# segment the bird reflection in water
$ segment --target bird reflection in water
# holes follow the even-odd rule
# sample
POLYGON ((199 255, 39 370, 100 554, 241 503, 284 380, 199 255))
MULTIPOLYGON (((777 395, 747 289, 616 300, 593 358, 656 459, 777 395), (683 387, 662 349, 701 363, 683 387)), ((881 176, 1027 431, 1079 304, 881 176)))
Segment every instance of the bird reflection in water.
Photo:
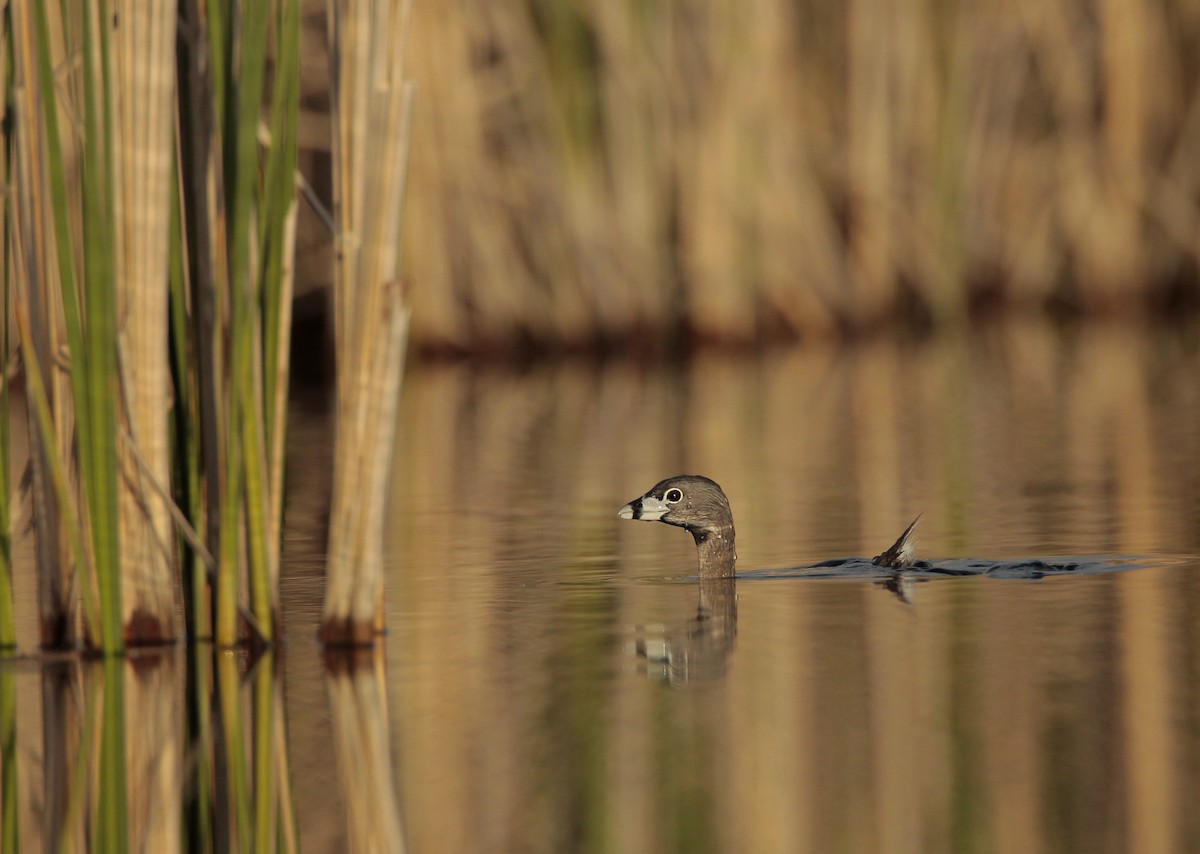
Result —
POLYGON ((674 623, 639 626, 634 629, 635 638, 626 643, 626 651, 637 658, 639 668, 651 678, 678 688, 722 678, 728 669, 728 660, 735 646, 737 631, 737 599, 735 578, 702 579, 699 583, 699 600, 695 616, 674 623))

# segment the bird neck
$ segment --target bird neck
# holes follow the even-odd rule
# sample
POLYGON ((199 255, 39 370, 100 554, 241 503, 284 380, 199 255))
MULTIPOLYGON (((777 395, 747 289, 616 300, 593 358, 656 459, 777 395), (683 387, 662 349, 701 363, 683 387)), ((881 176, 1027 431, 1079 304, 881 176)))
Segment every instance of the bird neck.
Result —
POLYGON ((699 573, 701 579, 714 578, 729 578, 735 575, 736 554, 734 529, 730 526, 721 528, 695 529, 691 531, 696 543, 699 560, 699 573))

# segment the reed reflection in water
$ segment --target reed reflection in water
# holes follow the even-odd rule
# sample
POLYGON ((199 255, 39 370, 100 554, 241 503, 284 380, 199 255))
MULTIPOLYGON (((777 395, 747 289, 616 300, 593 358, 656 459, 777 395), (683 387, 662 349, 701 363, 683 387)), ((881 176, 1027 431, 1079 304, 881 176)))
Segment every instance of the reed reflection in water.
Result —
MULTIPOLYGON (((195 646, 109 664, 23 660, 0 665, 0 781, 4 850, 91 849, 109 814, 99 799, 124 791, 124 830, 133 849, 477 852, 838 851, 1186 851, 1200 849, 1200 819, 1190 805, 1200 783, 1200 564, 1200 398, 1198 336, 1117 326, 991 328, 973 337, 877 340, 849 349, 806 349, 664 367, 570 365, 510 373, 424 365, 405 382, 390 524, 387 658, 328 663, 312 641, 319 623, 329 420, 319 406, 294 408, 283 595, 289 643, 257 662, 195 646), (880 551, 919 510, 924 557, 1134 556, 1142 568, 1029 582, 967 577, 912 584, 902 597, 872 581, 780 577, 757 571, 880 551), (732 498, 742 578, 712 587, 695 581, 695 545, 681 530, 618 520, 616 509, 659 477, 686 470, 712 475, 732 498), (116 722, 126 785, 104 788, 106 723, 116 722)), ((26 573, 17 606, 30 615, 34 596, 26 573)))
POLYGON ((282 673, 271 651, 256 658, 218 652, 203 644, 192 648, 137 653, 127 660, 46 662, 35 670, 0 667, 0 742, 4 749, 0 780, 4 808, 3 851, 297 851, 302 849, 296 804, 318 805, 313 814, 328 827, 322 835, 338 841, 324 850, 402 852, 404 847, 389 744, 382 659, 375 653, 355 662, 330 662, 324 677, 329 706, 305 711, 332 717, 336 743, 289 744, 282 673), (292 752, 314 753, 341 766, 341 793, 321 789, 318 781, 301 781, 299 798, 289 763, 292 752), (16 707, 36 702, 40 680, 41 709, 16 707))

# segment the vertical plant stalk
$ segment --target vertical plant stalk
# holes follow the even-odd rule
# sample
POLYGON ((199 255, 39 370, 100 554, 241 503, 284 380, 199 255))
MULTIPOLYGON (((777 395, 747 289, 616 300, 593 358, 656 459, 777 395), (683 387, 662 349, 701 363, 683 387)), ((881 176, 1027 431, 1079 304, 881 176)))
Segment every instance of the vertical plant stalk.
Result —
MULTIPOLYGON (((237 563, 240 551, 240 523, 244 521, 251 576, 252 611, 262 630, 273 637, 274 616, 266 579, 265 513, 263 506, 264 439, 261 412, 261 377, 254 364, 259 313, 259 280, 255 274, 252 241, 258 180, 258 126, 264 78, 268 37, 269 5, 264 2, 245 5, 241 11, 237 84, 233 89, 235 100, 227 117, 228 148, 233 154, 226 163, 229 206, 231 342, 230 398, 233 402, 228 430, 234 441, 227 456, 225 527, 222 532, 221 562, 237 563)), ((219 633, 223 625, 228 630, 228 621, 219 622, 218 644, 234 644, 237 638, 219 633)))
MULTIPOLYGON (((15 4, 10 7, 14 33, 13 98, 16 152, 15 184, 10 207, 16 250, 17 301, 28 308, 34 339, 23 339, 27 358, 48 366, 61 345, 61 308, 56 305, 57 276, 74 277, 74 261, 68 245, 62 239, 68 227, 66 216, 66 190, 55 108, 43 113, 42 80, 50 75, 50 50, 48 30, 41 5, 15 4)), ((36 545, 41 647, 66 649, 76 644, 77 612, 72 592, 75 568, 64 552, 56 503, 52 502, 51 459, 53 442, 46 442, 31 406, 28 410, 36 545)), ((49 388, 54 397, 52 421, 65 428, 71 412, 69 398, 55 394, 58 384, 51 380, 49 388)), ((48 101, 55 104, 52 89, 48 101)), ((52 428, 51 435, 64 435, 52 428)))
MULTIPOLYGON (((11 649, 17 646, 15 622, 11 536, 11 513, 9 500, 10 478, 9 390, 6 372, 0 366, 0 649, 11 649)), ((5 310, 0 318, 0 353, 5 354, 4 362, 8 362, 9 343, 8 336, 9 316, 8 259, 6 251, 1 262, 5 265, 4 287, 2 294, 5 310)))
POLYGON ((230 63, 212 74, 218 89, 225 80, 229 89, 216 93, 217 113, 223 135, 224 191, 228 214, 228 276, 227 300, 217 300, 216 334, 226 336, 220 348, 228 352, 228 373, 214 372, 225 400, 222 475, 216 637, 218 644, 231 645, 238 641, 237 597, 248 586, 253 628, 268 642, 278 633, 278 551, 281 471, 282 411, 279 394, 286 395, 286 324, 290 319, 290 257, 294 244, 295 192, 299 0, 281 0, 278 4, 256 3, 238 7, 231 21, 209 3, 208 32, 214 67, 225 58, 230 63), (264 163, 260 162, 259 142, 266 61, 271 38, 270 15, 277 10, 276 85, 272 100, 271 138, 264 163), (248 559, 248 585, 238 571, 243 557, 248 559))
MULTIPOLYGON (((76 275, 66 168, 63 155, 64 139, 58 126, 58 103, 46 4, 34 4, 33 31, 23 26, 25 53, 35 53, 40 97, 26 117, 26 122, 37 116, 44 127, 45 179, 53 221, 53 238, 61 301, 71 359, 69 374, 75 405, 79 469, 83 500, 80 516, 88 521, 90 565, 99 587, 100 610, 99 623, 91 612, 85 615, 88 641, 109 653, 123 650, 116 503, 116 409, 117 387, 114 282, 111 114, 111 78, 107 36, 108 8, 104 0, 91 0, 79 11, 82 24, 83 153, 82 170, 82 279, 76 275)), ((48 303, 49 264, 42 253, 31 253, 32 268, 43 288, 38 306, 48 303)), ((58 354, 37 352, 35 361, 51 364, 58 354)), ((49 318, 40 311, 34 320, 39 329, 49 318)), ((60 447, 70 448, 68 436, 60 447)), ((52 404, 62 406, 57 394, 52 404)))
MULTIPOLYGON (((13 271, 9 250, 8 218, 5 216, 5 226, 0 232, 0 238, 3 242, 3 250, 0 254, 4 284, 0 296, 5 306, 0 317, 0 649, 13 648, 17 644, 15 622, 12 553, 10 491, 10 428, 9 385, 7 367, 10 350, 9 330, 11 297, 9 285, 13 271)), ((4 54, 0 48, 0 58, 4 54)))
POLYGON ((402 0, 373 4, 356 0, 331 0, 328 7, 331 44, 334 198, 338 251, 335 279, 335 341, 338 371, 334 466, 326 595, 321 636, 327 644, 372 644, 383 623, 382 539, 396 411, 408 325, 405 296, 397 278, 399 236, 406 172, 413 89, 403 80, 404 51, 411 4, 402 0))
MULTIPOLYGON (((196 466, 198 491, 188 499, 203 508, 202 515, 191 516, 212 555, 218 554, 220 546, 220 509, 224 486, 224 445, 221 425, 225 423, 223 403, 218 392, 218 378, 224 373, 217 296, 224 291, 227 268, 223 250, 224 226, 222 160, 215 129, 220 126, 220 81, 224 70, 213 42, 221 39, 210 32, 211 18, 221 4, 209 2, 207 17, 198 0, 180 0, 179 120, 180 246, 185 267, 173 299, 177 369, 177 389, 189 389, 194 406, 190 419, 181 420, 178 443, 196 466)), ((213 637, 216 608, 209 604, 215 594, 208 577, 192 576, 190 611, 193 616, 191 630, 196 637, 213 637)))
MULTIPOLYGON (((9 328, 11 297, 10 284, 15 271, 11 251, 15 244, 11 229, 10 203, 6 199, 0 206, 0 276, 4 277, 0 297, 3 301, 3 310, 0 316, 0 649, 16 647, 12 567, 10 489, 10 433, 9 384, 7 367, 10 351, 9 328)), ((7 126, 12 117, 8 114, 8 105, 11 97, 9 71, 11 17, 6 10, 0 10, 0 126, 7 126)), ((11 136, 6 133, 0 157, 0 185, 8 187, 14 153, 11 136)), ((8 801, 8 790, 0 781, 0 791, 4 792, 6 814, 8 801)), ((3 710, 0 708, 0 729, 3 729, 3 710)), ((0 831, 0 843, 7 841, 0 831)), ((0 694, 7 696, 1 685, 0 694)), ((5 813, 0 821, 9 818, 5 813)))
MULTIPOLYGON (((72 563, 74 559, 85 564, 86 545, 72 500, 72 492, 64 458, 57 446, 52 416, 43 380, 33 344, 33 336, 23 306, 17 305, 15 313, 29 394, 28 405, 37 428, 30 435, 38 435, 46 448, 49 474, 57 499, 57 509, 64 523, 70 549, 66 555, 67 562, 72 563)), ((88 621, 97 625, 101 618, 99 597, 95 589, 93 573, 85 572, 83 589, 88 621)))
POLYGON ((262 294, 263 350, 263 394, 268 478, 267 563, 270 573, 269 584, 277 596, 282 526, 283 478, 290 353, 290 333, 294 275, 293 265, 298 206, 296 179, 298 149, 300 0, 281 0, 279 5, 278 40, 269 143, 263 190, 264 202, 258 240, 263 252, 262 294))
MULTIPOLYGON (((89 626, 89 639, 109 654, 123 650, 121 577, 119 571, 119 521, 117 501, 117 411, 116 268, 114 224, 113 78, 108 28, 113 14, 106 0, 90 0, 83 14, 84 154, 83 179, 83 302, 86 336, 80 331, 71 339, 73 359, 72 375, 77 384, 76 398, 78 410, 87 409, 87 420, 78 418, 81 471, 90 526, 93 560, 99 586, 102 624, 89 626)), ((76 297, 64 293, 64 303, 76 297)))
MULTIPOLYGON (((201 447, 201 427, 195 343, 189 334, 192 327, 188 321, 189 267, 182 228, 184 193, 180 186, 172 205, 170 264, 170 333, 175 414, 174 435, 179 477, 175 484, 177 500, 190 523, 203 536, 207 529, 207 507, 204 500, 201 447)), ((208 567, 196 548, 180 552, 186 618, 189 636, 196 639, 212 639, 212 599, 208 567)))
POLYGON ((120 489, 121 581, 125 638, 132 643, 160 643, 176 638, 174 599, 174 538, 166 497, 145 481, 151 477, 164 489, 169 489, 171 464, 168 437, 170 366, 168 355, 168 291, 175 86, 175 9, 173 4, 149 0, 124 1, 114 31, 113 53, 116 70, 115 181, 117 309, 125 358, 123 369, 128 431, 149 471, 143 471, 130 448, 122 448, 120 489))

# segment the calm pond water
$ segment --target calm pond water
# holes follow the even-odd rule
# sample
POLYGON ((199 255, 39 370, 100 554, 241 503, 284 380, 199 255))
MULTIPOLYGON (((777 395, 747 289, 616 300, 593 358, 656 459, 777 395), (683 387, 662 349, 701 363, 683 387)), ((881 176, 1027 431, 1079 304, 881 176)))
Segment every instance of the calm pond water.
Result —
MULTIPOLYGON (((1200 336, 1190 331, 1097 325, 1065 330, 1015 325, 924 341, 899 338, 834 349, 802 348, 752 358, 704 357, 685 367, 563 365, 516 372, 430 365, 411 372, 404 390, 390 527, 387 655, 331 664, 312 641, 319 612, 328 421, 319 405, 295 406, 284 595, 290 641, 275 660, 257 663, 181 649, 156 664, 124 665, 131 778, 131 835, 149 850, 196 849, 198 789, 213 744, 246 732, 246 792, 209 805, 218 828, 270 814, 269 840, 292 827, 303 851, 524 852, 1180 852, 1200 850, 1200 561, 1200 336), (914 585, 910 603, 870 580, 809 579, 764 571, 883 550, 919 511, 921 557, 1090 556, 1136 569, 1042 579, 948 578, 914 585), (724 485, 738 523, 739 582, 699 586, 692 539, 677 528, 618 520, 616 510, 665 475, 703 472, 724 485), (211 712, 215 734, 189 739, 182 722, 189 702, 211 712), (184 692, 189 655, 205 689, 184 692)), ((72 797, 48 782, 85 748, 88 712, 104 701, 102 666, 0 668, 0 698, 16 698, 3 778, 25 850, 39 850, 70 824, 72 797)), ((251 834, 232 847, 256 850, 251 834)))

